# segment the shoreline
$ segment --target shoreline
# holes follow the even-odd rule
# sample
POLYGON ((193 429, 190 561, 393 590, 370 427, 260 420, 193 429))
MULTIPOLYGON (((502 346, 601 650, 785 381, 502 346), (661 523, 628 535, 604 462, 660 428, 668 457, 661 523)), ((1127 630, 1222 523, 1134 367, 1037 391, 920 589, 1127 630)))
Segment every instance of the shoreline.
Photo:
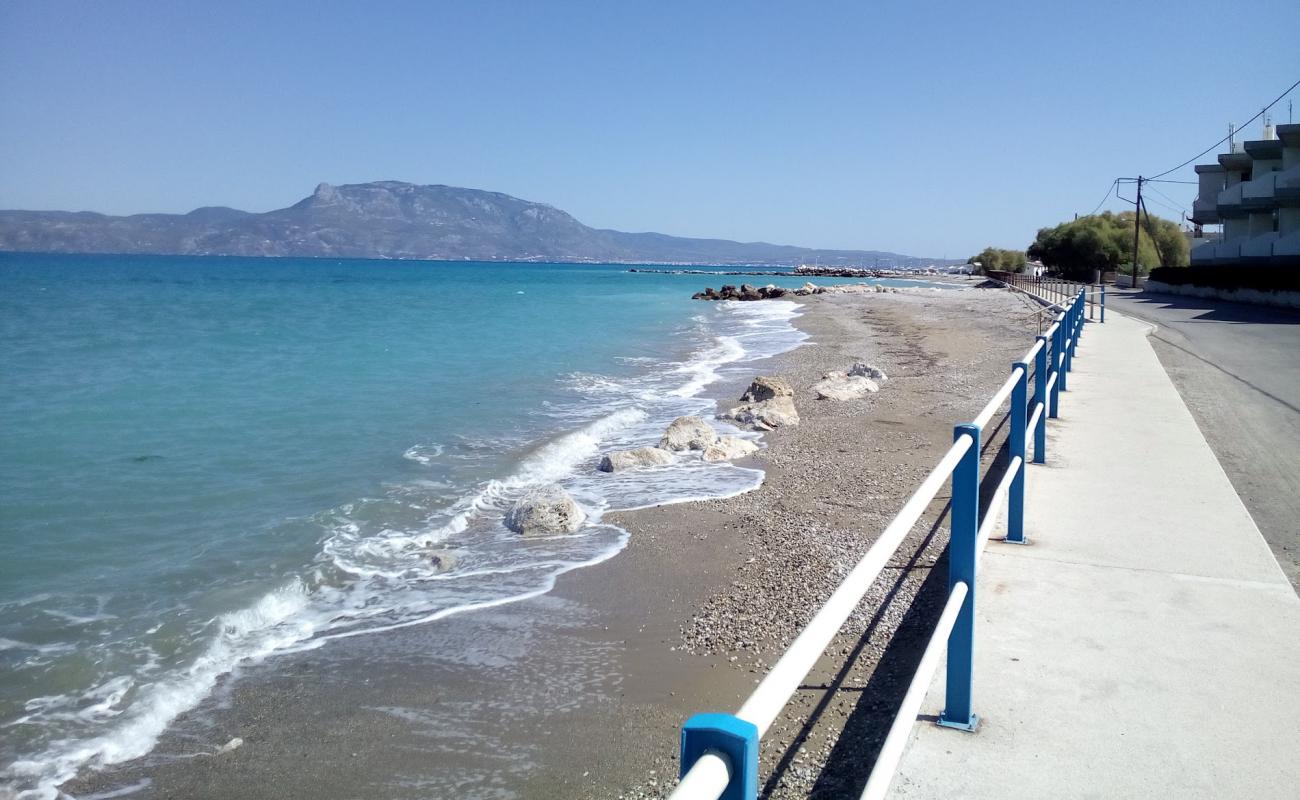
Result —
MULTIPOLYGON (((763 487, 740 496, 607 514, 607 519, 632 533, 627 548, 603 564, 565 574, 548 595, 411 629, 363 637, 241 669, 214 697, 173 725, 150 757, 80 777, 64 786, 75 796, 151 781, 133 797, 372 797, 651 797, 673 776, 677 726, 691 712, 733 708, 915 486, 949 441, 952 423, 977 411, 1029 334, 1019 303, 1002 293, 937 292, 920 294, 830 295, 809 300, 795 325, 812 336, 798 348, 756 365, 756 373, 791 377, 804 425, 771 433, 753 462, 767 472, 763 487), (845 368, 856 359, 880 365, 891 377, 879 394, 843 403, 814 401, 805 388, 825 371, 845 368), (868 491, 850 497, 833 489, 845 480, 868 491), (217 756, 212 750, 237 736, 244 746, 217 756)), ((901 657, 885 633, 921 621, 926 602, 907 603, 923 586, 943 542, 919 530, 909 542, 917 556, 897 586, 875 586, 868 597, 894 599, 876 619, 863 607, 832 649, 862 654, 853 672, 837 677, 835 659, 828 658, 809 681, 880 682, 874 662, 901 657), (860 647, 856 635, 871 625, 872 637, 860 647)), ((803 728, 798 712, 820 702, 812 690, 799 695, 766 738, 763 778, 778 769, 771 796, 804 796, 817 780, 800 772, 817 753, 843 760, 834 724, 803 728), (782 759, 784 745, 803 740, 803 754, 782 759)), ((860 712, 841 691, 820 714, 862 728, 860 712)), ((725 409, 743 389, 723 382, 707 391, 725 409)), ((818 794, 837 796, 824 779, 818 794)))

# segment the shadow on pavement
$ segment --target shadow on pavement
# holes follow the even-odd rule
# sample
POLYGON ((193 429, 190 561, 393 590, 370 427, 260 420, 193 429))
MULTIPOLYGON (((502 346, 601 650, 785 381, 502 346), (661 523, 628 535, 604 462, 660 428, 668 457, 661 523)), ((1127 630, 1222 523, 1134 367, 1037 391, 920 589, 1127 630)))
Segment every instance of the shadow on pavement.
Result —
POLYGON ((1201 298, 1184 295, 1164 294, 1144 290, 1138 293, 1117 293, 1113 296, 1138 304, 1139 310, 1143 306, 1204 312, 1191 321, 1208 321, 1232 323, 1300 325, 1300 310, 1296 310, 1228 301, 1212 298, 1201 298))

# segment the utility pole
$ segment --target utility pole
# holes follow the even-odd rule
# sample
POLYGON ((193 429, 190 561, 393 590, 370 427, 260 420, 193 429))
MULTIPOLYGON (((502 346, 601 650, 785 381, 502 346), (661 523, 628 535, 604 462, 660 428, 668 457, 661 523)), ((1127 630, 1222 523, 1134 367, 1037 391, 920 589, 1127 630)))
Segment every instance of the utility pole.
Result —
POLYGON ((1134 249, 1132 267, 1132 288, 1136 290, 1138 287, 1138 253, 1139 247, 1140 219, 1142 199, 1142 186, 1144 179, 1140 174, 1137 178, 1137 192, 1135 204, 1134 239, 1134 249))

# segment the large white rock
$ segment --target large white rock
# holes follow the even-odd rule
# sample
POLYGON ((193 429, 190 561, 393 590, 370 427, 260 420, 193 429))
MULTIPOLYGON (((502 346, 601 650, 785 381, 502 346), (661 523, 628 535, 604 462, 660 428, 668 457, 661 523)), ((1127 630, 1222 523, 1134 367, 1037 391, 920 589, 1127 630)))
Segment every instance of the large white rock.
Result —
POLYGON ((819 399, 843 401, 862 398, 868 394, 879 391, 879 385, 874 381, 860 375, 852 375, 837 371, 833 371, 825 374, 823 379, 814 384, 811 388, 815 395, 819 399))
POLYGON ((576 532, 587 516, 562 487, 552 484, 536 487, 530 490, 511 507, 504 520, 506 527, 515 532, 526 535, 576 532))
POLYGON ((786 396, 778 396, 761 402, 745 403, 719 415, 719 418, 731 421, 743 426, 748 426, 758 430, 772 430, 776 428, 796 426, 800 423, 799 416, 792 397, 786 396))
POLYGON ((758 446, 752 441, 733 436, 722 436, 716 443, 704 449, 701 456, 704 461, 713 462, 728 461, 746 457, 758 451, 758 446))
POLYGON ((740 399, 749 402, 759 402, 781 396, 793 397, 794 393, 789 383, 783 378, 775 376, 760 376, 755 378, 740 399))
POLYGON ((693 416, 683 416, 674 420, 668 427, 658 447, 669 451, 701 450, 715 443, 718 438, 716 431, 703 419, 693 416))
POLYGON ((644 447, 621 451, 615 451, 604 455, 599 465, 598 470, 606 472, 614 472, 626 469, 640 467, 665 465, 673 462, 673 454, 667 450, 656 447, 644 447))

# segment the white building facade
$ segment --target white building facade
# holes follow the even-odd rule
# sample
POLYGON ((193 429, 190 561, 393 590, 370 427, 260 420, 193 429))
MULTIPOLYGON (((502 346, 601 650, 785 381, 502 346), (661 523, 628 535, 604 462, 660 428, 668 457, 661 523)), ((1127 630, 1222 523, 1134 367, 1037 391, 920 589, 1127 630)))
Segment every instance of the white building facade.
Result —
POLYGON ((1245 142, 1218 156, 1217 163, 1196 166, 1200 191, 1193 205, 1192 221, 1199 225, 1222 225, 1222 237, 1217 241, 1209 241, 1192 249, 1191 262, 1193 266, 1239 264, 1287 266, 1300 266, 1300 124, 1265 126, 1263 139, 1245 142))

